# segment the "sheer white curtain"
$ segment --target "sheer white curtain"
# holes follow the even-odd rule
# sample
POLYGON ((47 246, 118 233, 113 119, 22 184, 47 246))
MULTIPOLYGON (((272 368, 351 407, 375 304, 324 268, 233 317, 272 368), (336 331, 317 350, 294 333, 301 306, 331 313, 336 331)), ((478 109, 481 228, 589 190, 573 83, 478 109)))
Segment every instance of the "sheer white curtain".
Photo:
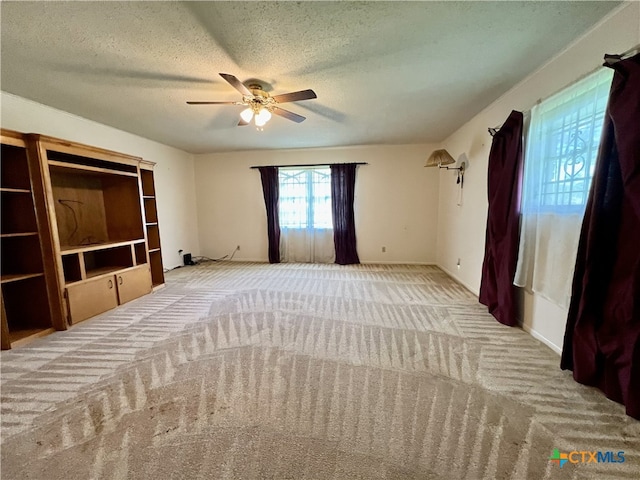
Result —
POLYGON ((568 307, 571 291, 571 286, 581 225, 595 164, 612 76, 612 70, 604 68, 532 108, 530 127, 526 142, 525 167, 522 206, 522 221, 518 262, 514 284, 541 295, 559 306, 568 307))
POLYGON ((280 168, 279 173, 279 214, 281 233, 280 249, 281 261, 286 262, 317 263, 333 263, 335 259, 335 251, 332 222, 331 199, 331 175, 329 167, 321 168, 298 168, 292 169, 280 168))

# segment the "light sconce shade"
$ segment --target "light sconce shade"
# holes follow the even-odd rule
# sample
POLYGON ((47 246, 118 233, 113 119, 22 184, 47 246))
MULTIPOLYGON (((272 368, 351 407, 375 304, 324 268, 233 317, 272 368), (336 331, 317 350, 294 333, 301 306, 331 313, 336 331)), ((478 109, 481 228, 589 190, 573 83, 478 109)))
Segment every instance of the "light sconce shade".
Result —
POLYGON ((429 157, 426 162, 425 167, 431 167, 454 164, 455 162, 454 158, 444 149, 440 149, 434 151, 429 157))
POLYGON ((444 149, 440 149, 434 151, 428 158, 425 167, 437 167, 449 170, 458 170, 457 182, 462 188, 464 179, 464 174, 466 166, 466 162, 462 161, 459 167, 450 167, 448 166, 456 163, 455 159, 444 149))

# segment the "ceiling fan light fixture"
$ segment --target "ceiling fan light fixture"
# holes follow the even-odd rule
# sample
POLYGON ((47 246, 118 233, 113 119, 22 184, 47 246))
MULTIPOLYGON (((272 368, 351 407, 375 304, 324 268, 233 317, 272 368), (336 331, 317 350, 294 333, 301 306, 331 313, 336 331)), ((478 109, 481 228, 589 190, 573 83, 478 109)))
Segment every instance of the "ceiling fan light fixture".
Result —
POLYGON ((255 122, 256 126, 263 126, 270 120, 272 115, 271 114, 268 109, 262 108, 259 112, 255 117, 255 122))
POLYGON ((253 117, 254 113, 252 109, 251 108, 247 108, 241 112, 240 115, 243 121, 247 123, 249 123, 253 117))
POLYGON ((246 86, 236 77, 230 74, 220 73, 220 76, 240 93, 242 94, 242 101, 186 101, 190 105, 243 105, 247 108, 240 113, 241 119, 237 126, 247 126, 253 118, 256 127, 261 130, 264 125, 271 119, 273 113, 293 122, 300 123, 304 121, 305 117, 284 109, 277 105, 282 103, 293 102, 304 100, 314 99, 318 97, 313 90, 309 89, 272 96, 264 90, 262 85, 258 83, 252 83, 246 86))

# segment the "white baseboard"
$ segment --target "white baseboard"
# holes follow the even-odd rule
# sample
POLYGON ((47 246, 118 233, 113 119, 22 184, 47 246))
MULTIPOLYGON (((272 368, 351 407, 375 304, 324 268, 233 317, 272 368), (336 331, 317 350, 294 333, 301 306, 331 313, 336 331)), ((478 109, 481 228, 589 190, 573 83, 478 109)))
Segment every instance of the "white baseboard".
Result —
POLYGON ((541 334, 527 325, 521 325, 522 329, 533 337, 538 340, 544 344, 556 353, 556 354, 561 355, 562 347, 557 346, 551 341, 541 334))
POLYGON ((180 267, 184 266, 183 265, 182 263, 175 263, 171 265, 165 265, 163 266, 165 270, 171 270, 180 267))
POLYGON ((225 259, 225 261, 238 262, 242 262, 261 263, 269 263, 268 259, 262 258, 256 259, 258 258, 239 258, 235 257, 232 259, 225 259))
POLYGON ((454 280, 462 285, 466 288, 472 293, 477 296, 479 296, 479 291, 474 287, 473 287, 466 282, 461 279, 455 274, 442 266, 443 265, 435 264, 448 275, 454 279, 454 280))
MULTIPOLYGON (((394 265, 410 265, 433 266, 437 266, 437 264, 433 262, 424 262, 402 261, 361 261, 360 264, 367 264, 394 265)), ((262 259, 242 258, 235 257, 231 261, 245 262, 249 262, 268 263, 268 259, 260 258, 262 259)), ((328 264, 330 265, 334 263, 328 264)))
MULTIPOLYGON (((530 335, 544 344, 560 356, 562 348, 554 343, 543 335, 538 332, 527 325, 521 324, 521 328, 530 335)), ((456 281, 462 285, 470 291, 476 295, 479 295, 479 292, 468 284, 460 279, 457 275, 445 268, 441 265, 436 265, 456 281)))
POLYGON ((411 265, 432 266, 437 266, 437 264, 432 262, 426 262, 404 261, 361 261, 360 264, 365 264, 396 265, 411 265))

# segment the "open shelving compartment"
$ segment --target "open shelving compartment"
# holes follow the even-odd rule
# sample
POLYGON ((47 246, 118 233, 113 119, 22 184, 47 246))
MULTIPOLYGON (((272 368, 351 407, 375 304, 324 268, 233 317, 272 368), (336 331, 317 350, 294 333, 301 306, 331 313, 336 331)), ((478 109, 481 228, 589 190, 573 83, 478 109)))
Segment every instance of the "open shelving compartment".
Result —
POLYGON ((87 169, 82 166, 70 164, 63 165, 58 161, 49 161, 53 200, 56 215, 59 241, 62 251, 71 247, 81 247, 144 239, 144 235, 137 174, 120 170, 94 169, 87 169))
POLYGON ((2 235, 1 250, 1 277, 3 306, 8 338, 8 344, 2 346, 6 348, 18 345, 32 337, 48 333, 53 331, 52 322, 39 243, 38 233, 31 233, 27 235, 2 235))
MULTIPOLYGON (((51 306, 44 263, 43 246, 36 210, 36 196, 33 191, 29 161, 25 142, 18 133, 3 130, 0 157, 0 255, 2 259, 0 269, 2 308, 2 349, 7 349, 19 345, 39 336, 52 332, 54 328, 54 312, 51 306)), ((62 328, 63 319, 59 315, 57 328, 62 328)), ((44 197, 42 197, 41 211, 43 211, 44 197)))
POLYGON ((154 164, 150 162, 143 162, 141 165, 141 185, 142 189, 145 218, 145 224, 149 253, 149 260, 151 271, 152 283, 155 289, 164 284, 164 271, 162 259, 158 217, 154 177, 154 173, 152 169, 154 164))
POLYGON ((147 224, 157 224, 158 222, 157 210, 155 197, 144 197, 145 218, 147 224))
POLYGON ((74 247, 68 247, 62 250, 62 260, 65 283, 67 286, 74 283, 105 275, 109 275, 125 269, 147 264, 146 250, 143 239, 133 241, 117 242, 86 246, 74 247))
POLYGON ((53 332, 48 303, 47 292, 44 275, 40 274, 32 277, 24 277, 21 281, 2 282, 3 309, 7 324, 9 347, 15 347, 33 338, 53 332))

